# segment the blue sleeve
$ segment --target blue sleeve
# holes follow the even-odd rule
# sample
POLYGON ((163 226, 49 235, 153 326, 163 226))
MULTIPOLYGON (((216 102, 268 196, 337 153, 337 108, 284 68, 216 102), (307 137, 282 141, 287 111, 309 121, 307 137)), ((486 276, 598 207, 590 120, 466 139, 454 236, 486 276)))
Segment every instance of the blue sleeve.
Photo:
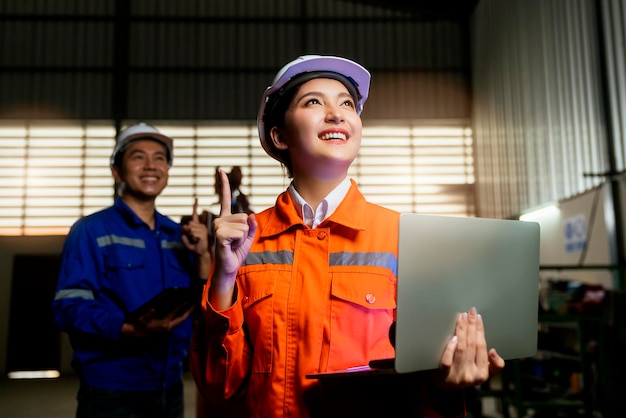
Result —
POLYGON ((66 239, 63 250, 61 267, 55 297, 52 303, 52 308, 54 320, 60 330, 70 333, 87 333, 117 340, 124 322, 124 313, 119 309, 112 309, 110 304, 104 301, 100 301, 95 297, 102 289, 103 256, 99 250, 95 237, 89 227, 90 223, 83 219, 75 224, 71 229, 66 239))

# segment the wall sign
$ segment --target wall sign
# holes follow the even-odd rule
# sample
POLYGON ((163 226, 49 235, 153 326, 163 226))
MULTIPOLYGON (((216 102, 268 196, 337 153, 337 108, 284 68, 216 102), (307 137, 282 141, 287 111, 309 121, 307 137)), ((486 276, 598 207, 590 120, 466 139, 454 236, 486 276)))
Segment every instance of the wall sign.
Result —
POLYGON ((587 238, 587 223, 584 215, 579 215, 564 220, 564 228, 565 250, 568 253, 573 253, 582 252, 587 244, 586 240, 587 238))

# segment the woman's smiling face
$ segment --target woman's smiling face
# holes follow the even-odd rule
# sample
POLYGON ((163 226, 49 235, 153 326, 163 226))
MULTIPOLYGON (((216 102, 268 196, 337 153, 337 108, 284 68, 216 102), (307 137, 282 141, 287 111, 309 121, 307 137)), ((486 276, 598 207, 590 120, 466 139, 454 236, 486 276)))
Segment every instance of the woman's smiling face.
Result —
POLYGON ((283 128, 273 128, 272 138, 279 149, 288 149, 295 173, 306 171, 329 170, 334 166, 345 173, 358 153, 361 143, 362 121, 356 110, 355 103, 347 88, 339 81, 326 78, 317 78, 302 84, 293 98, 285 115, 285 124, 283 128))

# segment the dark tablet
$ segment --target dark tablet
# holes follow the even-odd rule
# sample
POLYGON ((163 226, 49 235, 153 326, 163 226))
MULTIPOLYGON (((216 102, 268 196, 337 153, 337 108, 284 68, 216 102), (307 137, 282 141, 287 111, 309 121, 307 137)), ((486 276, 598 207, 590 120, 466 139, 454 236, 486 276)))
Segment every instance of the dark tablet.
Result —
POLYGON ((180 315, 195 303, 194 294, 191 288, 187 287, 175 288, 167 288, 157 295, 145 303, 128 315, 128 319, 134 320, 146 314, 151 309, 155 308, 154 317, 160 319, 161 319, 176 310, 180 315))

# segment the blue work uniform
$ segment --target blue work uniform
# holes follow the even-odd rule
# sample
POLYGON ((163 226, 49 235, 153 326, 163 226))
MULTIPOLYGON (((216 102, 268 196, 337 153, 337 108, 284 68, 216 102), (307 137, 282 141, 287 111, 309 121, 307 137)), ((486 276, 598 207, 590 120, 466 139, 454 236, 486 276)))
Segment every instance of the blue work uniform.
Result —
POLYGON ((65 241, 56 294, 52 306, 54 319, 60 330, 68 333, 73 349, 72 364, 84 384, 94 387, 117 390, 163 390, 182 380, 183 366, 189 350, 192 331, 191 317, 167 333, 141 339, 123 337, 120 332, 126 316, 141 305, 168 287, 188 287, 201 285, 193 255, 182 243, 180 224, 155 211, 155 228, 151 229, 119 197, 112 206, 78 220, 72 227, 65 241))

